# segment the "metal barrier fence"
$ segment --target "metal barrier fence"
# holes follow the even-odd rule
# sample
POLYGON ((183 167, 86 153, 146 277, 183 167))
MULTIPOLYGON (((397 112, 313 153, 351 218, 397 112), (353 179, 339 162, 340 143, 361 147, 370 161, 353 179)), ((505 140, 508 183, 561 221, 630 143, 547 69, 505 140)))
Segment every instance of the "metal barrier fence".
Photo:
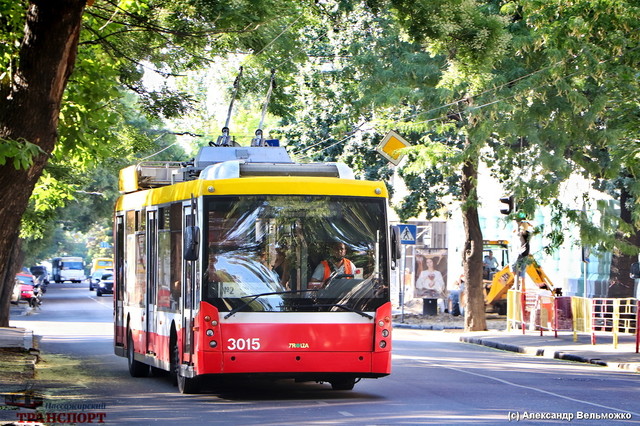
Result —
POLYGON ((514 290, 509 290, 507 296, 508 300, 507 311, 507 330, 511 330, 521 327, 523 334, 528 330, 539 330, 541 335, 546 331, 554 331, 556 338, 558 331, 573 331, 576 342, 578 333, 591 333, 591 344, 596 344, 598 334, 606 333, 613 336, 613 346, 618 347, 618 334, 635 334, 636 340, 636 353, 640 348, 640 331, 638 327, 638 318, 640 311, 640 301, 633 298, 618 299, 611 298, 556 297, 540 295, 536 292, 525 292, 514 290))
POLYGON ((539 330, 541 334, 545 331, 552 331, 557 334, 558 331, 569 331, 573 330, 571 299, 570 297, 538 296, 536 292, 523 292, 510 289, 507 295, 508 300, 507 311, 507 329, 510 330, 521 327, 524 333, 528 327, 529 330, 539 330))
POLYGON ((593 299, 574 297, 572 301, 572 308, 580 314, 575 322, 574 331, 574 335, 578 332, 586 332, 591 334, 591 338, 592 344, 596 344, 597 338, 597 334, 607 333, 613 335, 613 345, 617 348, 619 334, 637 334, 637 325, 638 301, 633 298, 595 298, 593 299))

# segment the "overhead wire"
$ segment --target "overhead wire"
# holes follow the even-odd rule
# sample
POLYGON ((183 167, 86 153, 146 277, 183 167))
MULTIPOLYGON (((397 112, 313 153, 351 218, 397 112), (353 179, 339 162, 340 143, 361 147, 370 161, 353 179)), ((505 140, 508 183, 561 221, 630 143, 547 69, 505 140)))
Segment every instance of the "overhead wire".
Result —
MULTIPOLYGON (((550 65, 521 76, 497 86, 483 91, 471 97, 476 97, 491 93, 499 90, 506 86, 510 85, 544 71, 563 62, 559 60, 556 64, 550 65)), ((431 109, 425 112, 420 112, 412 114, 402 119, 397 119, 393 124, 398 124, 401 120, 405 120, 413 118, 423 114, 426 115, 437 111, 446 108, 468 101, 470 96, 465 96, 465 97, 431 109)), ((297 151, 292 152, 295 155, 299 155, 304 152, 329 140, 334 139, 330 137, 297 151)), ((415 122, 412 124, 423 124, 444 119, 446 115, 441 116, 421 121, 415 122)), ((500 99, 473 108, 477 109, 501 102, 516 95, 500 99)), ((304 157, 308 158, 336 145, 337 142, 317 151, 312 154, 303 156, 304 157)), ((347 140, 354 136, 356 132, 360 131, 363 123, 353 130, 353 134, 340 140, 341 141, 347 140)))
MULTIPOLYGON (((466 96, 460 99, 433 108, 427 111, 414 113, 402 119, 395 120, 392 124, 397 124, 408 119, 414 118, 420 115, 426 115, 442 109, 450 107, 467 101, 471 98, 475 98, 498 91, 503 88, 547 70, 553 67, 568 62, 564 60, 560 60, 555 63, 531 72, 499 85, 485 90, 475 95, 470 96, 466 96)), ((476 110, 502 102, 517 96, 517 93, 501 98, 476 106, 471 109, 476 110)), ((440 115, 440 116, 420 121, 413 122, 412 124, 424 124, 436 121, 440 121, 446 119, 449 115, 440 115)), ((315 152, 311 155, 316 155, 336 145, 337 143, 333 144, 315 152)), ((559 78, 563 79, 569 78, 580 73, 580 71, 576 71, 559 78)), ((328 138, 298 152, 303 152, 310 148, 318 145, 332 138, 328 138)), ((640 49, 640 47, 636 47, 625 52, 624 54, 640 49)), ((535 91, 549 84, 544 84, 534 88, 535 91)), ((602 61, 603 64, 616 58, 610 58, 602 61)), ((358 129, 354 130, 354 133, 360 130, 361 125, 358 129)), ((343 141, 355 135, 350 136, 341 140, 343 141)))
MULTIPOLYGON (((435 107, 427 111, 417 112, 401 119, 397 119, 394 124, 422 115, 427 115, 445 108, 451 107, 467 101, 470 98, 475 98, 499 91, 503 88, 545 71, 553 67, 566 62, 566 60, 562 60, 513 79, 509 81, 482 91, 472 96, 466 96, 457 100, 435 107)), ((264 52, 270 47, 283 35, 288 31, 303 17, 304 13, 301 13, 296 19, 291 22, 278 33, 273 39, 257 52, 248 54, 256 57, 264 52)), ((362 123, 347 136, 332 144, 304 157, 317 154, 355 136, 357 132, 361 131, 362 123)), ((334 138, 332 137, 329 137, 292 153, 295 155, 299 155, 334 138)), ((473 107, 475 110, 499 103, 516 96, 516 94, 491 101, 478 106, 473 107)), ((447 115, 440 116, 412 123, 414 124, 423 124, 444 119, 447 115)), ((261 80, 254 84, 253 88, 258 86, 268 78, 265 75, 261 80)), ((578 73, 575 72, 560 78, 567 78, 578 73)), ((326 34, 326 31, 313 39, 316 40, 326 34)), ((305 53, 301 46, 299 50, 305 53)), ((614 58, 610 58, 604 62, 608 61, 614 58)), ((633 50, 639 49, 635 47, 633 50)), ((537 86, 539 88, 544 86, 537 86)))

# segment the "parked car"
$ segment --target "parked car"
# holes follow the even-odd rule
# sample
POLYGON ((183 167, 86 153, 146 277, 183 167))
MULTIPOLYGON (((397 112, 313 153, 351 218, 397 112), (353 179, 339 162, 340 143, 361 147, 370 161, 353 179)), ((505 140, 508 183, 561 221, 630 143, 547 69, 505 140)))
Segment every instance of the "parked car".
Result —
POLYGON ((30 272, 25 272, 23 271, 16 274, 16 279, 23 283, 24 284, 28 284, 33 286, 36 283, 35 278, 30 272))
POLYGON ((15 279, 14 287, 12 292, 11 299, 11 303, 16 304, 18 304, 21 298, 21 293, 22 285, 23 285, 21 281, 17 279, 15 279))
POLYGON ((96 289, 97 285, 101 279, 103 275, 114 272, 110 269, 100 269, 96 271, 89 277, 89 290, 92 291, 96 289))
POLYGON ((49 283, 49 278, 48 271, 46 267, 41 265, 36 265, 29 268, 31 272, 41 284, 48 285, 49 283))
POLYGON ((39 287, 36 283, 32 274, 30 273, 22 272, 17 274, 16 275, 16 285, 20 285, 20 297, 18 301, 26 301, 30 306, 35 307, 40 305, 41 301, 40 296, 41 296, 39 287))
POLYGON ((114 284, 113 277, 113 273, 105 273, 103 270, 103 274, 95 286, 96 290, 96 295, 100 297, 104 294, 113 294, 113 288, 114 284))

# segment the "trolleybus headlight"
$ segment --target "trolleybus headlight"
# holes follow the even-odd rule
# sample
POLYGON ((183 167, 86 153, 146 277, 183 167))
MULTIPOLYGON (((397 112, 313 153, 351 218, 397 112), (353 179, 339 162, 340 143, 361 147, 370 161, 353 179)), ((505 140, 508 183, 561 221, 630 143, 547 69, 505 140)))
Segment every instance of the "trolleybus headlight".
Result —
POLYGON ((210 329, 207 329, 206 331, 206 335, 210 337, 214 335, 214 331, 210 329))
POLYGON ((379 343, 379 347, 381 348, 385 348, 387 344, 385 340, 381 340, 379 343))
POLYGON ((382 320, 381 319, 378 323, 379 326, 382 327, 385 325, 384 321, 382 320))
POLYGON ((204 318, 205 322, 209 322, 211 319, 212 318, 208 315, 207 314, 204 318))
POLYGON ((217 341, 213 340, 209 342, 210 347, 212 348, 216 348, 217 346, 217 341))
POLYGON ((211 324, 212 326, 216 326, 218 325, 218 321, 217 320, 213 320, 212 322, 211 320, 211 324))
POLYGON ((387 329, 383 329, 382 332, 382 336, 384 337, 388 337, 389 335, 389 330, 387 329))

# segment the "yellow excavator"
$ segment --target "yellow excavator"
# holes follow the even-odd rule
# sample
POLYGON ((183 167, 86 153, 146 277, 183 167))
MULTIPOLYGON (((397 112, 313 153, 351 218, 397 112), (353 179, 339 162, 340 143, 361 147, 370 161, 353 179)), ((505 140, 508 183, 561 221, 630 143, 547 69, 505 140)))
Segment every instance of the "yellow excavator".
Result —
MULTIPOLYGON (((504 240, 483 240, 483 253, 486 265, 487 256, 491 253, 497 253, 497 265, 503 269, 498 270, 491 267, 485 267, 484 283, 485 285, 485 300, 486 306, 501 315, 506 315, 507 309, 507 292, 515 283, 515 275, 508 261, 509 245, 508 241, 504 240)), ((550 290, 554 290, 553 284, 540 265, 529 255, 530 260, 525 270, 526 273, 537 287, 546 284, 550 290)))

